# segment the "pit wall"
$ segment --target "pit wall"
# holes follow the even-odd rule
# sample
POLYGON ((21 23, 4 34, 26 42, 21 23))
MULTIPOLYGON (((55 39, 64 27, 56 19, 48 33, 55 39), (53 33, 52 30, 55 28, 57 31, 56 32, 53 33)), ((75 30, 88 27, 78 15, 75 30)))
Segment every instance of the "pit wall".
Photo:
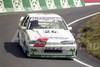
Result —
POLYGON ((15 12, 23 12, 36 11, 43 10, 56 9, 69 8, 76 7, 80 7, 85 6, 84 1, 85 0, 0 0, 0 13, 8 13, 12 12, 10 13, 15 12))

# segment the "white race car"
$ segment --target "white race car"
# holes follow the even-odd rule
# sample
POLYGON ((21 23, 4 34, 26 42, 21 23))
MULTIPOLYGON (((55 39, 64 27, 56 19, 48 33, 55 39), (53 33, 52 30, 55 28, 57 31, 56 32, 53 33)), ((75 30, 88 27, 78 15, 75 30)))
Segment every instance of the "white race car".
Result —
POLYGON ((75 39, 71 33, 70 31, 72 28, 67 26, 66 22, 62 19, 62 17, 56 14, 48 13, 50 14, 46 13, 29 13, 31 14, 27 14, 25 17, 21 17, 19 24, 19 30, 18 34, 19 40, 19 44, 22 48, 24 53, 29 57, 40 58, 75 58, 77 53, 77 45, 75 41, 75 39))

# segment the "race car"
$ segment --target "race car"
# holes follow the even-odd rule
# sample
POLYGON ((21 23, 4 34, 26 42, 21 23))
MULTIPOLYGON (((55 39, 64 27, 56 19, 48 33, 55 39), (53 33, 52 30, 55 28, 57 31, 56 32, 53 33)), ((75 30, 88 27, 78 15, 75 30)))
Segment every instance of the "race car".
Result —
POLYGON ((68 27, 68 26, 62 17, 57 14, 51 13, 30 13, 25 16, 26 17, 21 17, 19 24, 18 32, 19 44, 22 48, 23 52, 25 53, 27 57, 42 58, 75 58, 77 54, 77 45, 75 41, 75 39, 71 32, 69 31, 72 30, 72 27, 68 27))

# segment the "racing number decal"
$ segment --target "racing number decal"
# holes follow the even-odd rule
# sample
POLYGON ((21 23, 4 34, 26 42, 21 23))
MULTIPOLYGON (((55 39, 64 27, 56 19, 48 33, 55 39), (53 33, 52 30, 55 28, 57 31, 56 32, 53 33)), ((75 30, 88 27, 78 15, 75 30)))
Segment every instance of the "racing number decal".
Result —
POLYGON ((79 0, 73 0, 75 6, 78 7, 82 6, 81 1, 79 0))
POLYGON ((55 0, 45 0, 46 4, 49 10, 50 9, 56 9, 56 7, 54 1, 55 0))
POLYGON ((15 11, 24 11, 23 4, 22 5, 22 0, 12 0, 13 7, 15 11))
POLYGON ((45 30, 44 33, 59 33, 57 31, 53 30, 49 31, 51 30, 45 30))
POLYGON ((40 3, 39 5, 39 0, 29 0, 31 5, 32 10, 41 10, 40 3))
POLYGON ((61 6, 64 8, 69 8, 70 7, 68 3, 68 0, 60 0, 61 6))
POLYGON ((5 12, 6 11, 4 5, 3 0, 0 0, 0 12, 5 12))

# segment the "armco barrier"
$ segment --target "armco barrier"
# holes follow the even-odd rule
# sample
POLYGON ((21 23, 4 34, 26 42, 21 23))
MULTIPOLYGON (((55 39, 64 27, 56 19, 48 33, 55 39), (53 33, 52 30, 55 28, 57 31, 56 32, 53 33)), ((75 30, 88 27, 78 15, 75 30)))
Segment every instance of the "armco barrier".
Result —
POLYGON ((85 5, 84 2, 84 0, 0 0, 0 13, 6 13, 13 12, 17 12, 32 11, 41 10, 56 9, 67 8, 76 7, 80 7, 85 5))

